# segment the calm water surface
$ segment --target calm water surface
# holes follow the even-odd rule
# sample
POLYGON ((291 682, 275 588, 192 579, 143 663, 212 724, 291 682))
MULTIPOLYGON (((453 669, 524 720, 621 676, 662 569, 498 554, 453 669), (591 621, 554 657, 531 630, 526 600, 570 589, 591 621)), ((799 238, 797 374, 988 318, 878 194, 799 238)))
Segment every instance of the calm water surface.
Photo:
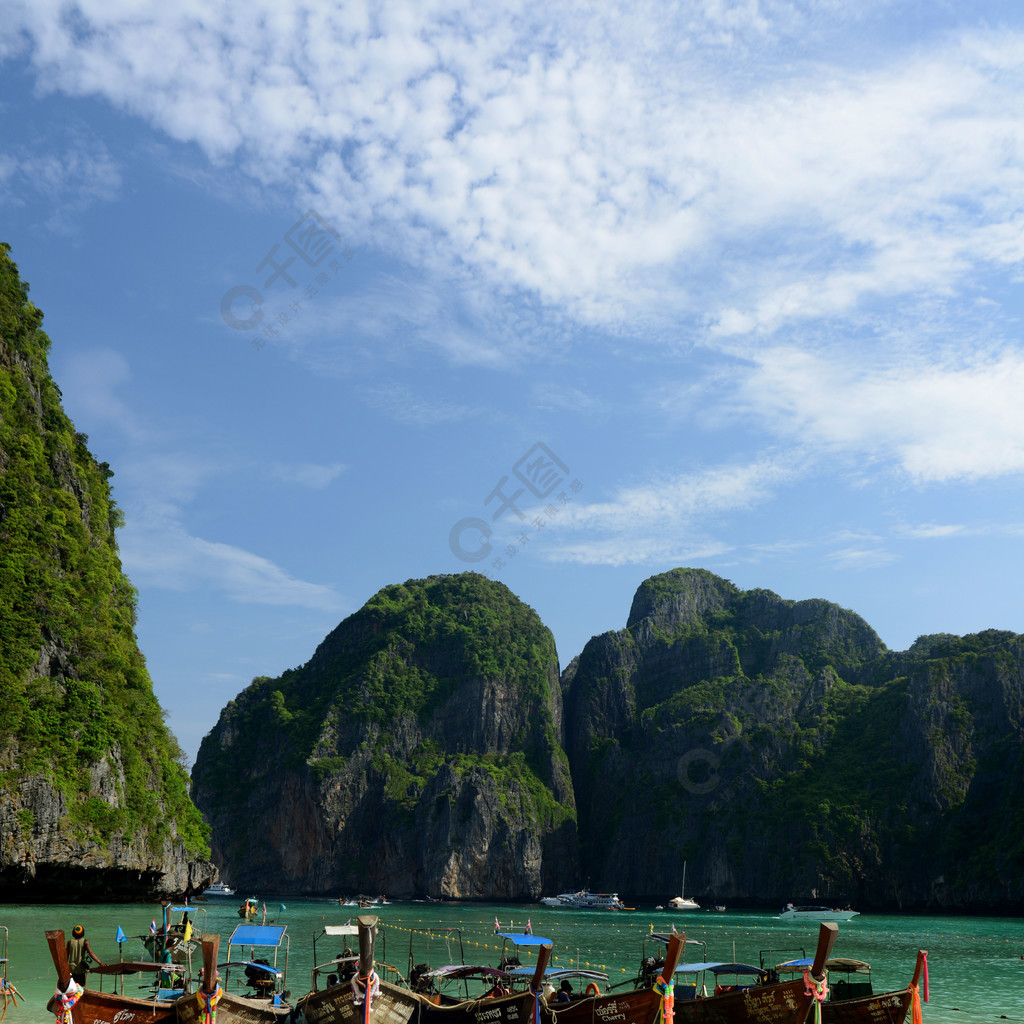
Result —
MULTIPOLYGON (((633 978, 645 935, 652 929, 666 932, 673 925, 707 944, 707 960, 736 960, 757 964, 761 950, 787 950, 786 956, 798 955, 800 947, 813 956, 818 926, 776 921, 770 912, 670 913, 642 907, 629 912, 555 910, 538 905, 434 904, 399 902, 367 912, 378 913, 383 927, 384 958, 404 969, 411 941, 416 962, 428 961, 433 967, 461 959, 457 941, 428 936, 428 929, 460 928, 466 962, 496 963, 501 941, 493 937, 496 916, 504 929, 521 930, 529 918, 534 933, 553 939, 556 964, 589 966, 608 971, 611 984, 633 978)), ((980 918, 864 915, 840 926, 834 953, 870 961, 875 992, 907 986, 918 949, 928 949, 931 1002, 923 1008, 925 1024, 985 1024, 1002 1020, 1024 1022, 1024 918, 980 918)), ((159 908, 151 904, 23 905, 0 905, 0 924, 9 930, 8 977, 26 998, 8 1011, 3 1024, 49 1024, 54 1018, 45 1011, 46 1000, 53 994, 55 977, 43 931, 83 924, 95 952, 105 960, 118 960, 117 928, 134 937, 147 932, 159 908)), ((288 987, 295 997, 308 991, 313 960, 312 936, 325 923, 339 924, 360 911, 326 900, 285 900, 266 898, 267 921, 289 926, 288 987)), ((206 912, 206 930, 222 935, 222 958, 232 929, 239 923, 236 898, 213 898, 201 906, 206 912)), ((134 938, 123 944, 122 959, 143 958, 141 940, 134 938)), ((318 959, 327 960, 340 950, 318 941, 318 959)), ((691 946, 686 959, 701 959, 691 946)))

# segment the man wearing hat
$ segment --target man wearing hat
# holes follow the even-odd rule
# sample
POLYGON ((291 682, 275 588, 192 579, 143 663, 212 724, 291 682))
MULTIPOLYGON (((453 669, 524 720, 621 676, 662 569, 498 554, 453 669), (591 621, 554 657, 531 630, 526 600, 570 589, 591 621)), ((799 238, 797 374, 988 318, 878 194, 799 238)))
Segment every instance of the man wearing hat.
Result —
POLYGON ((69 969, 73 979, 80 985, 85 987, 87 970, 90 959, 101 965, 105 965, 93 951, 85 935, 84 927, 80 925, 75 925, 72 931, 72 937, 67 943, 67 954, 69 969))

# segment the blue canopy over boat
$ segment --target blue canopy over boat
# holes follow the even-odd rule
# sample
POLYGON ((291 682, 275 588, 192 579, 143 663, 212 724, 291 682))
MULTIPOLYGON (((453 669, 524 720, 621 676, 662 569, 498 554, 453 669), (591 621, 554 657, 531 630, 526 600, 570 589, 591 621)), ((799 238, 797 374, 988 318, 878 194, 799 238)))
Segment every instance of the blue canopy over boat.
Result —
POLYGON ((229 945, 252 945, 276 947, 280 946, 288 926, 244 924, 238 924, 229 940, 229 945))
POLYGON ((275 966, 257 961, 239 960, 241 961, 226 961, 217 965, 218 969, 222 971, 232 967, 249 969, 257 974, 261 973, 279 979, 283 977, 283 971, 275 966))
POLYGON ((510 940, 519 945, 533 945, 552 944, 552 940, 529 933, 502 933, 498 932, 496 936, 510 940))

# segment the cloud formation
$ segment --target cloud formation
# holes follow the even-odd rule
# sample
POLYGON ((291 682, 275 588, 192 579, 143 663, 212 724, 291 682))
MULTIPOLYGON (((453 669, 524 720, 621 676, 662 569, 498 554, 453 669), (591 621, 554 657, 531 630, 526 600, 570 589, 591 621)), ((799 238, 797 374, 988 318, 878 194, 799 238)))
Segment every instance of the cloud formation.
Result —
MULTIPOLYGON (((116 466, 116 498, 126 512, 126 526, 118 532, 118 542, 124 567, 135 583, 180 591, 213 589, 235 602, 301 607, 334 614, 347 610, 347 603, 332 587, 298 579, 271 560, 236 545, 195 536, 187 527, 187 510, 211 484, 231 472, 259 477, 264 471, 260 465, 238 465, 237 457, 223 451, 223 443, 207 434, 200 448, 186 450, 180 437, 172 448, 158 425, 139 429, 137 412, 121 398, 120 390, 132 377, 129 361, 117 351, 105 349, 77 353, 67 359, 65 383, 77 416, 90 423, 110 423, 127 443, 129 454, 116 466)), ((288 483, 322 490, 345 470, 344 464, 272 463, 265 472, 288 483)))
POLYGON ((836 44, 833 64, 802 59, 800 34, 835 45, 846 18, 812 3, 685 3, 670 11, 648 3, 583 16, 583 10, 521 3, 491 9, 469 4, 293 4, 227 2, 201 11, 189 4, 107 4, 35 0, 13 5, 11 36, 23 38, 41 87, 104 97, 180 140, 198 143, 214 161, 234 161, 260 180, 283 183, 316 200, 339 225, 414 266, 467 270, 497 296, 519 293, 568 309, 579 322, 617 326, 686 317, 722 336, 775 331, 790 322, 842 315, 873 299, 955 288, 981 266, 1018 267, 1022 259, 1020 65, 1024 35, 960 30, 915 51, 897 49, 844 61, 836 44))
POLYGON ((1024 473, 1024 406, 1019 399, 1024 387, 1024 352, 1008 346, 992 351, 976 350, 894 353, 884 360, 865 362, 862 352, 814 352, 791 346, 776 346, 750 354, 755 367, 743 377, 737 391, 737 405, 779 436, 894 464, 915 483, 940 483, 1024 473))
MULTIPOLYGON (((297 359, 336 375, 383 362, 407 368, 416 352, 439 353, 448 366, 504 372, 524 366, 529 355, 628 341, 650 354, 697 344, 718 360, 685 394, 688 414, 710 429, 755 428, 725 462, 611 489, 611 500, 574 503, 559 522, 565 557, 611 561, 721 550, 708 524, 763 503, 822 465, 846 482, 879 471, 916 486, 964 483, 1024 473, 1024 357, 1008 303, 978 314, 990 284, 1018 279, 1024 259, 1024 30, 985 31, 971 7, 913 45, 893 32, 874 50, 845 46, 849 20, 893 17, 893 5, 865 3, 854 11, 809 0, 722 0, 587 8, 520 1, 500 6, 390 0, 378 4, 228 0, 209 9, 187 3, 13 2, 0 56, 19 55, 32 69, 39 89, 101 98, 206 153, 212 165, 295 195, 297 209, 316 208, 348 239, 388 261, 371 283, 317 298, 288 340, 297 359)), ((476 415, 471 407, 418 391, 396 379, 362 389, 363 398, 410 426, 439 426, 476 415)), ((536 385, 533 402, 542 408, 597 413, 604 407, 578 388, 536 385)), ((291 467, 292 479, 324 487, 339 467, 291 467)), ((880 564, 878 551, 851 547, 836 564, 880 564)), ((115 169, 83 172, 84 180, 117 182, 115 169)), ((245 561, 210 552, 228 573, 245 561)), ((68 179, 67 168, 39 175, 43 182, 68 179)), ((19 174, 8 155, 0 180, 19 174)))

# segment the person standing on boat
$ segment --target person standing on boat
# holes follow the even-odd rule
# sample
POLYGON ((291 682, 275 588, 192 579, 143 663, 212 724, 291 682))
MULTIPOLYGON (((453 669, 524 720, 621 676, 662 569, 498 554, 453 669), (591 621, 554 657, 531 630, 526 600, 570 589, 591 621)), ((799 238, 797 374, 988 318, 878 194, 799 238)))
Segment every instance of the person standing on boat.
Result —
POLYGON ((67 954, 69 969, 73 979, 84 988, 90 959, 102 966, 106 963, 99 959, 93 951, 85 935, 84 927, 80 925, 75 925, 72 931, 72 937, 67 943, 67 954))

